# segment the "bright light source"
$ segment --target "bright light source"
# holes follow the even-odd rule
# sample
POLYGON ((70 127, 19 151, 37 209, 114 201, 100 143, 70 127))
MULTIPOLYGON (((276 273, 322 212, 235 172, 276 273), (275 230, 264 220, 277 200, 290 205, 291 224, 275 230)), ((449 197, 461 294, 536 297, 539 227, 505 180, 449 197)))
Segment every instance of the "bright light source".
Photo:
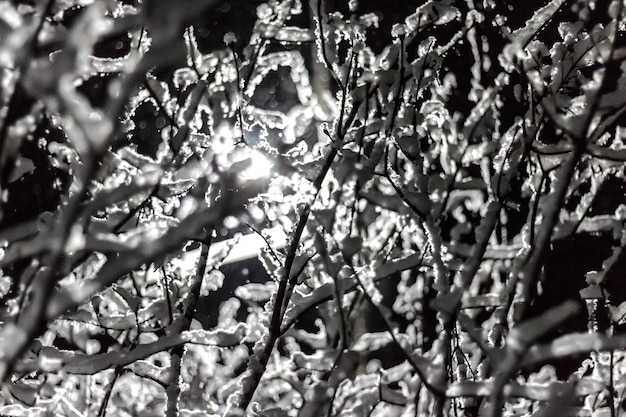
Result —
POLYGON ((266 156, 256 150, 252 150, 248 155, 246 155, 250 163, 248 167, 240 174, 240 178, 247 181, 270 176, 273 164, 266 156))

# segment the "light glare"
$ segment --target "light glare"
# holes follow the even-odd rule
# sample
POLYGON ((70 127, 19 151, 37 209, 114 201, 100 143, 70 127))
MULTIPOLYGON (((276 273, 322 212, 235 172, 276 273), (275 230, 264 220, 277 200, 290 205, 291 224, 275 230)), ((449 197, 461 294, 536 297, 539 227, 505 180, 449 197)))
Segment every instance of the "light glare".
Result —
POLYGON ((248 156, 249 161, 249 165, 239 176, 244 180, 252 180, 262 178, 266 178, 270 176, 273 163, 261 153, 257 151, 252 151, 248 156))

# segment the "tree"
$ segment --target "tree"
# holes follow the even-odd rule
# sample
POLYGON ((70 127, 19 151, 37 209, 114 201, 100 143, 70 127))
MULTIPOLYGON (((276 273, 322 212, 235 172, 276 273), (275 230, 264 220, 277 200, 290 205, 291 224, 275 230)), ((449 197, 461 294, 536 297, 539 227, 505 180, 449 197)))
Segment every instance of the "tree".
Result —
POLYGON ((249 14, 250 1, 15 1, 0 3, 1 114, 0 183, 2 202, 0 367, 2 415, 256 415, 263 416, 382 415, 617 415, 624 409, 625 295, 620 289, 625 254, 624 144, 626 97, 623 1, 484 2, 435 0, 391 6, 372 1, 327 2, 293 0, 254 2, 256 16, 249 14), (268 282, 229 282, 232 292, 223 303, 215 301, 227 278, 220 268, 243 236, 217 243, 219 236, 237 231, 258 235, 265 244, 259 255, 268 282), (200 298, 213 302, 219 318, 213 328, 201 328, 194 319, 200 298))

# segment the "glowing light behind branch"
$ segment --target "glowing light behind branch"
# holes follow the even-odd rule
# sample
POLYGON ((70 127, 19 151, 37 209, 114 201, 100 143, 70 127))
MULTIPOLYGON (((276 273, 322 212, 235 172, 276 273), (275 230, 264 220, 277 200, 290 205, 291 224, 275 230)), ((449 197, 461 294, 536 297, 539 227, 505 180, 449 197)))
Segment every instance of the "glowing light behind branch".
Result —
MULTIPOLYGON (((260 254, 261 249, 268 245, 264 239, 256 233, 251 233, 241 237, 222 264, 228 264, 256 257, 260 254)), ((286 244, 287 237, 282 227, 278 226, 266 230, 267 235, 273 244, 272 247, 275 250, 282 249, 286 244)), ((225 247, 230 244, 231 239, 212 244, 209 253, 209 257, 213 256, 225 247)))

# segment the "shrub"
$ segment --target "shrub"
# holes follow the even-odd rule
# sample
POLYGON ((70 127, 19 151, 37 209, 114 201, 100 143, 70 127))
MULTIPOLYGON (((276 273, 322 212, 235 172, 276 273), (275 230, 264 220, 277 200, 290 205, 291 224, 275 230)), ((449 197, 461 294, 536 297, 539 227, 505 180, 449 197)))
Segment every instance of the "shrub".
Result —
POLYGON ((256 415, 263 416, 476 415, 619 415, 624 405, 624 292, 620 291, 626 241, 624 187, 625 85, 624 2, 513 2, 436 0, 398 5, 352 0, 335 8, 323 1, 277 0, 255 3, 255 17, 248 1, 60 1, 0 3, 2 220, 0 363, 2 415, 256 415), (223 266, 256 237, 264 244, 258 255, 268 279, 229 282, 223 266), (202 321, 198 301, 209 304, 219 319, 202 321))

